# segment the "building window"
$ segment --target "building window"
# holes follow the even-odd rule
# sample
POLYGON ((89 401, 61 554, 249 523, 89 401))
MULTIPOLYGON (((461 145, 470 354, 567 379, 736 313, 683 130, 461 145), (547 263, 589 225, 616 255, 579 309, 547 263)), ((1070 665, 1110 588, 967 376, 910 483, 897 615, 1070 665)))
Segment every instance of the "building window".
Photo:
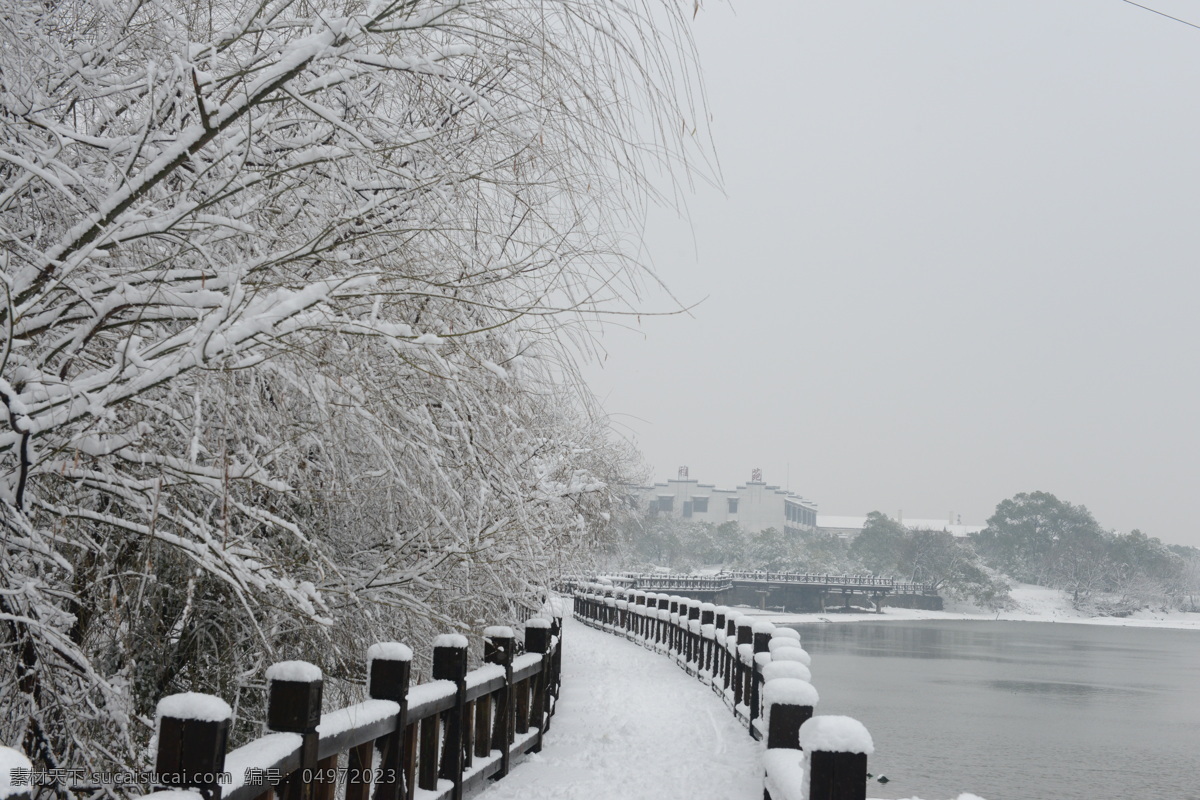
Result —
POLYGON ((695 497, 692 501, 692 508, 695 513, 707 513, 708 509, 708 497, 695 497))
POLYGON ((658 501, 657 506, 659 511, 670 513, 673 509, 673 504, 674 496, 658 496, 657 501, 658 501))
POLYGON ((682 516, 685 518, 691 518, 693 509, 693 503, 689 501, 684 501, 682 508, 682 516))
POLYGON ((736 514, 738 511, 738 498, 727 498, 728 506, 728 514, 736 514))

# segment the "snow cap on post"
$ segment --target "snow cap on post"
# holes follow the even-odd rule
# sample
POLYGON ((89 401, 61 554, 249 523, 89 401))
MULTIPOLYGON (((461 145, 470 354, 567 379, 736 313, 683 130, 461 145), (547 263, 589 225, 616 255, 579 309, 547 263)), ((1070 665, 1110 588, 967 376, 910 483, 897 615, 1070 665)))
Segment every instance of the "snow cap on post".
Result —
POLYGON ((32 788, 32 763, 23 753, 11 748, 0 746, 0 800, 19 800, 30 797, 32 788))
POLYGON ((808 752, 829 752, 852 753, 869 755, 873 754, 873 742, 869 733, 862 723, 848 716, 834 715, 822 715, 813 717, 801 726, 799 734, 801 748, 808 752))
POLYGON ((790 648, 802 648, 801 644, 797 641, 792 639, 772 637, 768 644, 769 652, 774 653, 781 649, 790 648))
POLYGON ((762 666, 762 674, 764 681, 769 681, 782 678, 792 678, 811 682, 811 673, 808 667, 797 661, 773 661, 762 666))
POLYGON ((819 701, 819 696, 815 688, 808 681, 792 678, 780 677, 765 682, 763 689, 764 702, 768 705, 782 705, 815 706, 819 701))
POLYGON ((266 674, 267 681, 286 681, 307 683, 324 679, 319 667, 308 662, 296 660, 277 662, 267 669, 266 674))
POLYGON ((169 695, 158 702, 156 709, 156 719, 160 721, 165 717, 183 720, 192 720, 214 722, 229 720, 232 716, 232 710, 228 703, 216 696, 193 692, 169 695))
POLYGON ((368 648, 367 659, 369 663, 378 660, 412 662, 413 652, 410 647, 401 643, 393 642, 380 642, 372 645, 368 648))
POLYGON ((778 648, 772 655, 773 662, 790 661, 797 661, 807 666, 811 666, 811 656, 803 648, 793 647, 778 648))
POLYGON ((468 646, 468 640, 464 635, 456 633, 439 634, 434 640, 433 645, 434 648, 443 648, 466 649, 468 646))
POLYGON ((759 620, 753 623, 752 628, 753 633, 757 634, 764 633, 774 633, 776 629, 775 625, 769 621, 765 620, 759 620))
POLYGON ((793 640, 799 643, 801 640, 801 636, 799 632, 794 629, 780 627, 775 629, 772 635, 774 639, 784 640, 782 639, 793 640))
POLYGON ((484 629, 483 635, 485 639, 500 638, 512 638, 515 636, 513 628, 509 626, 489 626, 484 629))
POLYGON ((527 630, 531 628, 548 629, 551 627, 551 621, 547 619, 535 617, 525 621, 525 627, 527 630))

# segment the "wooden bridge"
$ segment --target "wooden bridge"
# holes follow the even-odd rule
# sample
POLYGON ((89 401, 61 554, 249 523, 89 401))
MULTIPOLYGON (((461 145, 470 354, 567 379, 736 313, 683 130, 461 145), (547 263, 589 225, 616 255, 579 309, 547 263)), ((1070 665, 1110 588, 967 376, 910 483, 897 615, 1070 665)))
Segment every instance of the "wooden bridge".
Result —
POLYGON ((666 574, 627 574, 612 576, 613 583, 621 588, 672 594, 729 606, 747 606, 789 613, 825 613, 836 609, 849 610, 857 605, 881 612, 884 605, 941 610, 943 601, 932 584, 899 581, 866 575, 835 575, 808 573, 755 571, 723 571, 711 576, 697 576, 666 574))

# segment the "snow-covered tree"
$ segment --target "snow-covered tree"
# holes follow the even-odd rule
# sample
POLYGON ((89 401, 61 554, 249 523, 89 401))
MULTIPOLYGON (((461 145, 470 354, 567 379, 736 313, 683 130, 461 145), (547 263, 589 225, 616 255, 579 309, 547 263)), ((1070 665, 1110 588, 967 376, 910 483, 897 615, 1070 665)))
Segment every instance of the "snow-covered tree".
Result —
POLYGON ((696 124, 685 19, 675 4, 629 0, 393 0, 220 2, 67 0, 52 4, 0 0, 0 399, 6 412, 0 434, 0 735, 48 766, 144 767, 150 708, 159 695, 183 688, 217 691, 253 711, 260 665, 302 651, 335 677, 359 670, 360 649, 372 635, 418 639, 441 627, 487 621, 539 590, 557 563, 596 539, 629 458, 597 415, 581 408, 571 353, 600 314, 627 309, 640 279, 620 233, 648 193, 647 166, 684 155, 696 124))

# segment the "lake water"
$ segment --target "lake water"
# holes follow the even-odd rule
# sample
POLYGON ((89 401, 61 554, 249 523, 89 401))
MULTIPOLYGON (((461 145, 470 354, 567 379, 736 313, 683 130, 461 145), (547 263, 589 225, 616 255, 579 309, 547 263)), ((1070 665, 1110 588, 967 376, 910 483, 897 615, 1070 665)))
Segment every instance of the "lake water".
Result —
POLYGON ((846 714, 863 722, 873 737, 876 753, 868 759, 870 772, 890 778, 886 786, 871 780, 868 797, 945 800, 967 790, 990 800, 1200 800, 1200 631, 1019 622, 898 622, 794 625, 813 659, 813 682, 820 695, 818 714, 846 714))

